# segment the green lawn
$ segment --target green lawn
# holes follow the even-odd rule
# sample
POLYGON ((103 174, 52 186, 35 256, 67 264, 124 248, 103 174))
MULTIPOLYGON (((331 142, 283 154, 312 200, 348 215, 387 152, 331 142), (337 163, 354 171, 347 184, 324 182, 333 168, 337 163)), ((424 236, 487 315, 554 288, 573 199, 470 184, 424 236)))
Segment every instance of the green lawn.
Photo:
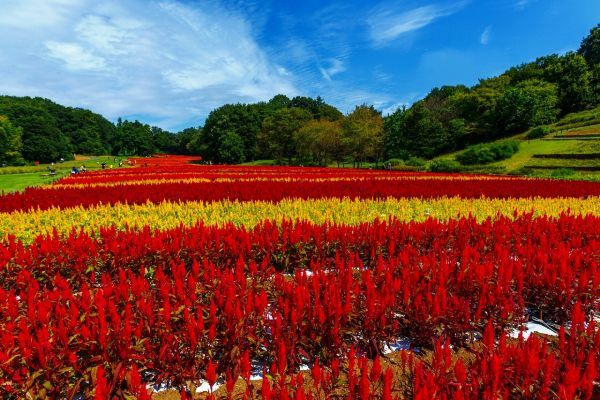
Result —
MULTIPOLYGON (((126 160, 124 157, 118 157, 116 162, 114 156, 92 156, 86 157, 82 156, 75 160, 66 161, 62 163, 57 163, 52 167, 58 172, 70 173, 70 172, 73 167, 79 168, 82 164, 88 169, 99 169, 102 162, 106 162, 108 165, 113 164, 116 168, 119 159, 126 160)), ((0 175, 13 174, 19 174, 36 172, 47 173, 49 164, 41 164, 36 166, 32 165, 17 167, 0 167, 0 175)))
POLYGON ((43 176, 48 174, 48 168, 49 164, 45 164, 16 167, 0 167, 0 192, 8 193, 14 191, 20 191, 30 186, 38 186, 48 184, 61 177, 69 175, 73 167, 79 167, 83 165, 89 170, 97 169, 101 168, 101 163, 106 162, 107 166, 113 164, 116 168, 119 158, 125 162, 126 158, 118 157, 116 162, 114 156, 95 156, 85 157, 83 156, 73 160, 55 164, 52 168, 58 173, 53 176, 43 176))
POLYGON ((35 172, 33 173, 11 174, 0 175, 0 192, 9 193, 15 191, 20 191, 30 186, 37 186, 51 183, 54 180, 62 175, 59 175, 48 177, 39 172, 35 172))
POLYGON ((271 159, 267 159, 263 160, 257 160, 249 162, 243 163, 240 165, 245 166, 271 166, 276 165, 276 161, 271 159))

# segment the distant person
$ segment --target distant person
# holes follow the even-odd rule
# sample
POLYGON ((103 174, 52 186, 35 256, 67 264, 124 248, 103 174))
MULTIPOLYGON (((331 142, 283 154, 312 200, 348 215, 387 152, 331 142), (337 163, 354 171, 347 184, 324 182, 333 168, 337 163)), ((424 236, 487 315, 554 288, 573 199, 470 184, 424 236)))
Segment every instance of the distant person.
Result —
POLYGON ((101 164, 101 168, 102 170, 106 169, 106 162, 102 162, 101 164))
POLYGON ((87 170, 85 166, 86 165, 81 165, 80 169, 78 170, 81 172, 86 172, 87 170))
POLYGON ((75 175, 79 173, 79 169, 78 171, 77 167, 73 166, 71 171, 71 175, 75 175))

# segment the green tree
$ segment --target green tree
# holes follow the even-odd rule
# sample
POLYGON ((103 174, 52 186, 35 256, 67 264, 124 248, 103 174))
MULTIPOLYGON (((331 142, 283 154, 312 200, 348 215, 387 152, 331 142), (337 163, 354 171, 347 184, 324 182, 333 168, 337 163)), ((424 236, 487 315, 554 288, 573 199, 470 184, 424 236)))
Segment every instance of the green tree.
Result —
POLYGON ((278 94, 271 98, 267 104, 268 108, 272 111, 276 111, 282 108, 286 108, 290 107, 291 100, 286 96, 282 94, 278 94))
POLYGON ((583 110, 589 106, 591 98, 591 86, 590 88, 591 73, 585 60, 581 55, 573 53, 569 53, 564 56, 555 64, 548 68, 548 72, 549 80, 557 83, 558 89, 559 104, 562 114, 579 111, 583 110))
POLYGON ((584 58, 590 66, 593 66, 600 63, 600 23, 590 30, 589 35, 585 37, 582 41, 579 49, 578 54, 584 57, 584 58))
POLYGON ((450 144, 448 132, 444 127, 426 107, 420 101, 409 110, 406 116, 405 123, 405 132, 407 136, 407 140, 410 145, 410 154, 413 156, 430 158, 452 147, 450 144))
POLYGON ((384 118, 384 139, 385 156, 388 158, 398 158, 407 159, 409 156, 409 151, 406 147, 405 134, 405 118, 407 111, 407 107, 403 106, 384 118))
POLYGON ((151 130, 154 148, 161 153, 184 154, 179 152, 179 137, 171 132, 164 130, 158 127, 152 126, 151 130))
POLYGON ((312 120, 308 122, 297 131, 294 137, 297 151, 299 158, 304 161, 308 160, 319 165, 326 165, 331 161, 335 161, 339 163, 343 159, 345 152, 342 127, 339 122, 324 119, 320 120, 312 120))
POLYGON ((149 156, 153 154, 155 150, 151 127, 138 121, 123 121, 119 118, 117 125, 117 129, 116 142, 114 146, 114 154, 129 156, 135 155, 142 156, 149 156))
POLYGON ((479 85, 467 93, 459 93, 455 94, 448 99, 454 109, 457 110, 457 115, 465 121, 465 130, 466 136, 456 143, 483 141, 494 136, 496 123, 495 116, 496 105, 502 94, 502 89, 487 85, 479 85))
POLYGON ((260 103, 255 105, 237 104, 227 104, 212 111, 207 118, 203 129, 206 148, 206 154, 202 154, 205 158, 217 161, 225 161, 219 159, 219 151, 221 144, 227 133, 232 132, 238 135, 242 140, 244 144, 244 158, 247 160, 254 160, 257 152, 257 137, 261 129, 263 119, 268 107, 266 103, 260 103))
POLYGON ((558 113, 557 103, 558 101, 556 85, 546 82, 538 80, 528 80, 520 83, 515 87, 507 89, 503 95, 498 101, 496 107, 496 121, 498 129, 504 132, 511 133, 522 131, 530 127, 554 122, 558 113))
POLYGON ((78 108, 67 108, 48 101, 46 105, 56 120, 57 125, 64 135, 68 136, 74 152, 80 154, 98 155, 108 153, 110 145, 109 143, 114 137, 114 126, 108 121, 101 116, 90 111, 78 108))
POLYGON ((294 107, 303 109, 310 112, 315 120, 326 119, 331 121, 335 121, 343 119, 343 114, 336 108, 324 102, 324 100, 319 96, 315 99, 308 97, 297 96, 292 99, 289 104, 289 107, 294 107))
POLYGON ((590 84, 591 90, 591 102, 594 107, 600 104, 600 63, 594 65, 592 69, 591 76, 590 84))
POLYGON ((244 145, 243 141, 237 133, 233 132, 227 132, 223 137, 220 144, 219 151, 219 160, 229 164, 236 164, 244 162, 244 145))
MULTIPOLYGON (((402 158, 406 160, 411 157, 423 157, 430 158, 452 147, 449 132, 430 110, 425 105, 423 101, 415 103, 410 109, 399 109, 386 119, 385 130, 386 156, 392 158, 402 158)), ((462 124, 456 119, 449 122, 451 129, 460 130, 462 124)))
POLYGON ((344 141, 350 155, 358 167, 363 162, 369 159, 380 161, 383 157, 383 132, 384 122, 380 112, 376 111, 373 106, 362 105, 356 107, 345 119, 343 123, 344 141))
POLYGON ((17 165, 22 165, 24 162, 21 152, 22 148, 22 140, 21 142, 22 129, 13 126, 10 122, 8 118, 4 116, 0 116, 0 164, 17 165))
POLYGON ((294 139, 296 133, 304 124, 312 119, 312 115, 306 110, 295 107, 278 110, 263 121, 261 133, 259 138, 262 151, 265 156, 269 158, 273 157, 279 162, 286 158, 290 164, 292 159, 296 153, 296 149, 294 139))
POLYGON ((176 135, 178 144, 177 151, 178 154, 182 154, 203 155, 207 153, 206 146, 203 135, 203 129, 199 127, 197 128, 187 128, 180 132, 176 135))
POLYGON ((23 152, 24 157, 31 161, 55 161, 60 158, 70 159, 73 152, 84 154, 102 154, 111 151, 116 129, 113 124, 100 115, 84 109, 67 107, 55 103, 47 99, 24 97, 0 96, 0 114, 6 115, 14 125, 22 128, 23 152), (46 146, 50 146, 45 152, 46 146))
POLYGON ((56 125, 55 119, 44 109, 24 104, 16 104, 12 109, 16 118, 13 116, 8 116, 12 123, 22 128, 22 140, 23 144, 22 151, 23 157, 27 160, 45 162, 55 162, 61 158, 68 159, 73 159, 73 154, 69 138, 60 131, 56 125))

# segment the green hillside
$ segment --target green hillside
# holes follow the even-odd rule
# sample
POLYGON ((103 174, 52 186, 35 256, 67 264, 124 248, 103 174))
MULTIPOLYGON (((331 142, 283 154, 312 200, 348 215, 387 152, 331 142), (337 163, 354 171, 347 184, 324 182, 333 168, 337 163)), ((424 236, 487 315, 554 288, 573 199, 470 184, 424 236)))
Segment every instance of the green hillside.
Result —
POLYGON ((487 146, 504 142, 510 140, 518 142, 518 151, 513 155, 505 159, 483 164, 463 165, 459 161, 466 150, 446 154, 432 160, 428 165, 430 169, 441 166, 441 170, 445 169, 467 172, 480 172, 529 175, 536 176, 600 180, 600 107, 594 109, 568 115, 546 128, 548 132, 544 137, 533 139, 527 138, 532 129, 510 137, 490 142, 478 146, 487 146))

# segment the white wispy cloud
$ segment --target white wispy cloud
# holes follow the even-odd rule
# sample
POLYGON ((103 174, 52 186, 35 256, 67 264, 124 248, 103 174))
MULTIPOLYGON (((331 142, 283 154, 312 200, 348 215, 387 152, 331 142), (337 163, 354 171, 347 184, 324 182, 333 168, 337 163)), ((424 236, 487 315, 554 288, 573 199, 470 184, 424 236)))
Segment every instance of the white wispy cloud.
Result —
POLYGON ((319 69, 322 75, 326 80, 331 81, 334 76, 346 70, 344 63, 340 60, 336 59, 333 59, 329 61, 330 66, 326 68, 322 67, 319 69))
POLYGON ((187 4, 174 0, 155 1, 141 0, 96 2, 91 0, 3 0, 0 15, 0 77, 0 94, 43 96, 67 105, 88 107, 113 119, 117 117, 140 116, 164 128, 174 128, 198 123, 215 107, 227 102, 252 102, 268 99, 277 93, 298 94, 292 72, 280 63, 275 63, 256 41, 252 23, 241 13, 220 7, 216 2, 187 4))
POLYGON ((482 45, 486 45, 489 43, 491 36, 491 26, 487 26, 481 34, 480 37, 480 42, 482 45))
POLYGON ((517 0, 514 5, 515 8, 519 10, 520 10, 526 7, 531 1, 532 0, 517 0))
POLYGON ((46 41, 45 45, 49 51, 49 56, 62 61, 65 63, 66 68, 72 71, 85 70, 93 70, 104 71, 107 67, 106 60, 102 57, 96 55, 75 43, 50 41, 46 41))
POLYGON ((5 27, 13 27, 19 29, 26 25, 30 27, 44 28, 45 27, 54 27, 68 21, 72 13, 77 11, 84 1, 78 0, 3 0, 0 9, 0 26, 5 27))
POLYGON ((420 29, 432 23, 439 18, 452 15, 464 6, 467 2, 460 2, 449 5, 438 5, 432 4, 410 9, 404 9, 399 4, 385 5, 379 6, 372 10, 367 20, 371 40, 375 46, 382 46, 397 39, 403 35, 420 29))

